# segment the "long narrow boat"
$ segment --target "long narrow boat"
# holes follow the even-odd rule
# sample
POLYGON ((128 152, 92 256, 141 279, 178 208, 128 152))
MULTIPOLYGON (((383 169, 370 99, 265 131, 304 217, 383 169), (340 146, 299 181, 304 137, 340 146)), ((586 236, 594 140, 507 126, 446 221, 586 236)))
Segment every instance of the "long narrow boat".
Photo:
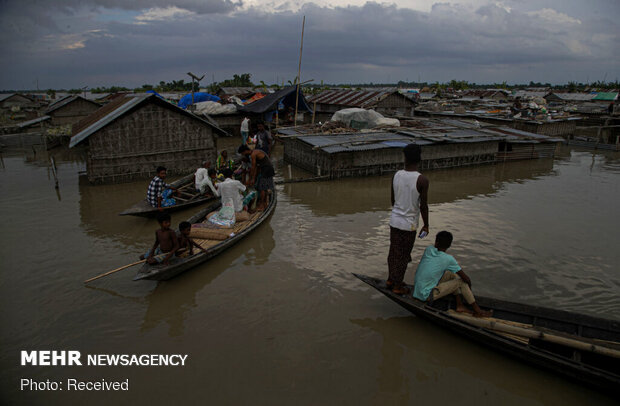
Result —
MULTIPOLYGON (((193 238, 200 246, 206 250, 184 258, 177 258, 170 260, 168 265, 159 264, 155 265, 144 264, 133 279, 134 281, 143 279, 154 280, 167 280, 200 264, 210 259, 238 242, 244 238, 264 222, 273 212, 276 206, 277 200, 275 191, 271 195, 269 204, 265 211, 253 213, 248 221, 239 222, 229 231, 234 232, 234 236, 224 240, 212 240, 193 238)), ((209 213, 219 208, 221 203, 216 201, 208 207, 202 210, 187 220, 192 224, 204 222, 209 213)))
POLYGON ((411 295, 398 295, 387 289, 384 280, 354 273, 353 275, 385 295, 390 299, 415 314, 452 330, 484 345, 544 368, 552 370, 567 377, 616 394, 620 393, 620 321, 610 320, 564 311, 516 303, 476 296, 476 301, 481 307, 493 309, 493 317, 479 318, 455 311, 455 302, 451 296, 439 299, 431 304, 417 300, 411 295))
POLYGON ((150 205, 146 199, 142 200, 131 207, 118 214, 120 215, 130 215, 148 217, 156 216, 158 213, 165 212, 172 212, 180 210, 200 204, 215 200, 215 197, 202 195, 195 190, 194 183, 194 175, 190 174, 169 184, 179 191, 179 196, 173 196, 177 202, 174 206, 164 207, 162 211, 150 205))

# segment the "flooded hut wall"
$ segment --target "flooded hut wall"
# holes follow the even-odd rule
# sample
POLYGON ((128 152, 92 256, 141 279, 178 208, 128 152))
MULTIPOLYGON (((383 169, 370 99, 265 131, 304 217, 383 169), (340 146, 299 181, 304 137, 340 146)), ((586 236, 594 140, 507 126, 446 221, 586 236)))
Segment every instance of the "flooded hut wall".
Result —
MULTIPOLYGON (((240 129, 241 123, 244 117, 242 114, 234 113, 236 114, 210 115, 210 117, 221 129, 234 136, 240 136, 240 129)), ((253 122, 256 120, 252 120, 253 122)))
POLYGON ((435 144, 422 146, 422 161, 420 165, 420 169, 438 169, 491 163, 495 162, 495 156, 498 150, 498 141, 479 141, 481 142, 469 143, 435 144))
MULTIPOLYGON (((286 139, 284 146, 284 159, 319 176, 329 176, 333 178, 356 176, 377 175, 396 171, 403 167, 403 154, 401 148, 385 148, 358 150, 328 153, 320 149, 315 150, 312 146, 299 139, 286 139)), ((496 156, 498 149, 498 141, 483 141, 475 143, 422 145, 422 161, 420 167, 424 169, 436 169, 490 163, 496 162, 496 156)))
POLYGON ((374 109, 385 116, 395 116, 393 115, 413 117, 414 113, 415 102, 404 96, 394 92, 375 104, 374 109))
POLYGON ((86 100, 79 98, 64 106, 59 108, 49 113, 51 125, 54 126, 61 126, 74 124, 98 110, 100 106, 86 100))
POLYGON ((498 162, 509 160, 538 159, 539 158, 551 158, 555 156, 555 152, 557 147, 557 143, 550 142, 544 143, 521 143, 499 142, 499 150, 495 157, 498 162))
POLYGON ((154 104, 150 103, 118 119, 90 136, 87 163, 88 180, 93 183, 103 183, 127 181, 152 175, 158 165, 166 166, 170 174, 184 175, 195 170, 200 163, 205 160, 216 161, 216 149, 213 128, 198 120, 154 104))
POLYGON ((538 134, 550 136, 561 136, 565 137, 575 134, 577 120, 566 120, 550 122, 535 122, 516 120, 513 123, 512 127, 518 130, 526 131, 538 134))

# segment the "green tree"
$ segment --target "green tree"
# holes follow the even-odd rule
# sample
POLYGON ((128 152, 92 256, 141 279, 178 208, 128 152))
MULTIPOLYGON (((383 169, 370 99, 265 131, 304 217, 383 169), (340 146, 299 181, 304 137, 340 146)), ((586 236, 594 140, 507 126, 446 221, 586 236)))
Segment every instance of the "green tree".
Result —
POLYGON ((244 73, 239 75, 238 74, 234 74, 232 79, 228 79, 221 82, 219 84, 220 87, 253 87, 254 85, 251 80, 251 73, 244 73))

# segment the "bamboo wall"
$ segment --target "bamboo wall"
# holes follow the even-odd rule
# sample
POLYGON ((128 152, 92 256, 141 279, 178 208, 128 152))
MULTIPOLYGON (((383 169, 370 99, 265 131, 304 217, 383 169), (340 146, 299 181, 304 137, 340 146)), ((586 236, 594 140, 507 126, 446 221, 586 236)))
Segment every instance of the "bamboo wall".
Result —
POLYGON ((100 108, 100 106, 78 98, 70 103, 50 113, 50 122, 52 126, 72 125, 73 124, 88 116, 100 108))
POLYGON ((557 143, 515 143, 509 144, 505 143, 501 143, 499 147, 499 152, 495 155, 498 162, 509 160, 536 159, 541 158, 550 158, 554 157, 557 146, 557 143))
POLYGON ((389 96, 379 102, 375 106, 375 111, 376 111, 385 116, 392 116, 396 115, 401 116, 406 116, 410 117, 414 115, 414 111, 415 103, 411 100, 399 94, 390 94, 389 96))
POLYGON ((92 135, 88 138, 89 146, 87 165, 88 180, 93 183, 116 183, 153 175, 157 166, 165 166, 171 175, 185 175, 193 171, 205 160, 215 161, 216 157, 215 135, 212 127, 199 120, 155 104, 149 103, 115 121, 92 135))
MULTIPOLYGON (((236 113, 235 114, 213 115, 210 116, 217 124, 221 129, 234 136, 240 137, 240 129, 241 123, 244 117, 242 114, 236 113)), ((256 120, 251 120, 254 122, 256 120)))

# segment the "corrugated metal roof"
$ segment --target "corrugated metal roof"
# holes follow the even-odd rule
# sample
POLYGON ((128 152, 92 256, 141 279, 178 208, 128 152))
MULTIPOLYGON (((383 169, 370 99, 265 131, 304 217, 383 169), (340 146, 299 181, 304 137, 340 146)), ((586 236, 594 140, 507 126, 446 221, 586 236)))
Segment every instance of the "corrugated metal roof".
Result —
POLYGON ((591 100, 604 101, 613 101, 618 99, 618 92, 600 92, 594 96, 591 100))
MULTIPOLYGON (((395 132, 376 131, 378 132, 320 135, 316 134, 310 135, 300 135, 296 138, 328 153, 381 149, 393 147, 403 147, 402 143, 415 143, 419 145, 428 145, 440 143, 471 143, 495 141, 503 141, 525 143, 558 142, 563 139, 528 132, 507 127, 496 127, 480 128, 475 122, 451 119, 419 119, 417 120, 406 120, 404 125, 408 124, 412 127, 402 127, 395 132)), ((290 128, 285 130, 288 135, 303 134, 303 130, 290 128)))
POLYGON ((530 98, 542 98, 549 93, 546 91, 534 91, 516 90, 512 95, 513 97, 530 98))
POLYGON ((311 135, 298 137, 298 139, 314 147, 331 154, 339 152, 371 150, 390 148, 395 148, 388 143, 392 142, 403 142, 408 144, 413 143, 424 145, 429 143, 419 139, 419 141, 412 137, 404 135, 382 132, 375 133, 362 133, 342 135, 311 135))
POLYGON ((242 95, 255 92, 253 88, 251 87, 220 87, 217 92, 218 93, 224 93, 228 95, 242 95))
POLYGON ((340 90, 328 90, 313 96, 307 100, 312 103, 338 105, 342 106, 368 108, 373 106, 380 101, 392 94, 396 94, 402 97, 406 97, 395 90, 388 91, 340 90))
POLYGON ((13 96, 17 96, 22 97, 32 102, 33 100, 34 99, 26 95, 17 93, 10 93, 8 94, 0 94, 0 102, 4 101, 4 100, 8 99, 13 96))
POLYGON ((565 101, 588 101, 592 99, 595 95, 594 94, 578 93, 563 93, 556 92, 548 94, 546 97, 555 96, 565 101))
POLYGON ((50 118, 51 117, 46 115, 41 117, 40 117, 30 120, 22 122, 17 125, 18 128, 22 128, 45 121, 49 120, 50 118))
POLYGON ((77 125, 79 130, 71 139, 69 148, 76 146, 95 132, 106 126, 147 100, 151 99, 152 102, 157 103, 163 106, 177 111, 181 114, 187 115, 212 127, 217 131, 223 134, 227 133, 213 124, 189 112, 150 93, 136 95, 129 95, 105 106, 95 112, 77 125))
POLYGON ((75 95, 73 96, 67 96, 55 102, 49 106, 46 112, 46 114, 48 114, 65 106, 79 99, 80 99, 98 106, 102 106, 100 104, 95 102, 91 100, 89 100, 79 95, 75 95))
POLYGON ((12 93, 8 94, 0 94, 0 102, 1 102, 5 100, 14 95, 15 95, 15 93, 12 93))

